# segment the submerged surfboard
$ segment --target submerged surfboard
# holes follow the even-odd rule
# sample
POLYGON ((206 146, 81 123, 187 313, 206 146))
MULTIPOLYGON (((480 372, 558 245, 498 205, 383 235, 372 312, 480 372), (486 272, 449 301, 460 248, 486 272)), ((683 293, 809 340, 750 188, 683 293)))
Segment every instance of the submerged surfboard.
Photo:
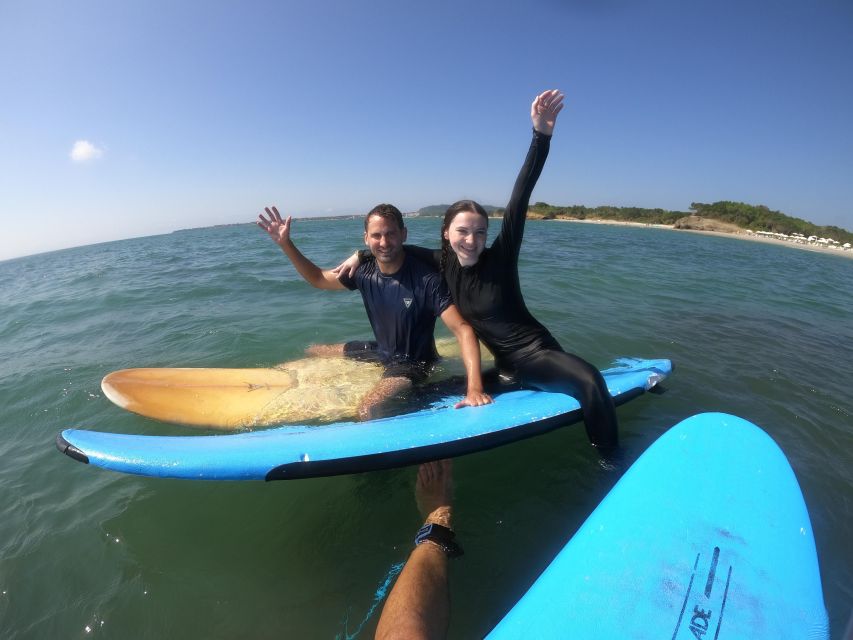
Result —
POLYGON ((313 420, 334 421, 354 417, 358 402, 381 379, 383 368, 379 365, 342 358, 305 358, 274 368, 237 369, 233 368, 148 368, 126 369, 110 373, 102 380, 101 387, 106 397, 119 407, 149 418, 189 426, 209 427, 227 430, 313 420))
MULTIPOLYGON (((380 365, 342 357, 308 357, 271 368, 138 368, 115 371, 104 377, 101 387, 106 397, 119 407, 149 418, 189 426, 198 426, 229 430, 313 421, 332 422, 355 418, 358 404, 382 377, 383 369, 380 365)), ((459 357, 457 340, 444 338, 436 341, 438 352, 444 358, 459 357)), ((445 360, 430 379, 438 379, 454 372, 453 362, 445 360)), ((488 351, 482 346, 482 354, 487 357, 488 351)), ((458 373, 465 373, 460 363, 458 373)))
MULTIPOLYGON (((150 476, 196 479, 267 480, 303 478, 351 473, 410 465, 429 460, 462 455, 498 446, 543 433, 581 419, 581 410, 577 401, 569 395, 523 390, 499 394, 492 405, 452 409, 459 396, 447 397, 420 411, 400 416, 359 423, 345 422, 319 426, 284 426, 262 431, 212 436, 141 436, 68 429, 58 434, 56 443, 59 450, 77 460, 121 472, 150 476)), ((671 361, 625 358, 617 361, 617 366, 602 372, 615 402, 620 404, 640 395, 666 377, 672 370, 671 361)))
POLYGON ((767 639, 827 639, 828 626, 813 535, 808 513, 796 478, 782 451, 767 434, 751 423, 733 416, 714 413, 697 415, 678 424, 659 439, 632 466, 523 597, 486 638, 493 640, 512 638, 611 638, 692 640, 767 639))

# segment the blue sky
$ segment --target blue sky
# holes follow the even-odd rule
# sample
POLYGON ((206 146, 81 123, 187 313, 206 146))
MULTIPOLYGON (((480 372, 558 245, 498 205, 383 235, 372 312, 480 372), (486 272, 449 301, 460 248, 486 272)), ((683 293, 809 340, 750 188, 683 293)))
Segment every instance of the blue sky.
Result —
POLYGON ((568 96, 534 200, 555 204, 630 205, 686 210, 693 201, 737 200, 767 206, 817 223, 853 227, 853 4, 849 0, 755 1, 550 0, 470 2, 287 2, 0 0, 0 259, 107 240, 167 232, 175 229, 252 220, 270 202, 295 215, 362 213, 378 202, 393 202, 405 211, 467 197, 489 204, 504 205, 529 140, 529 103, 538 91, 554 86, 568 96))

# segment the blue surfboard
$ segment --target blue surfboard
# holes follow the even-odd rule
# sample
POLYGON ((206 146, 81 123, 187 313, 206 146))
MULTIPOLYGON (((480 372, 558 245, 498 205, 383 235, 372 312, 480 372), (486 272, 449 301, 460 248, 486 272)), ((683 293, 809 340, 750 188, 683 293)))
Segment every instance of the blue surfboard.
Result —
POLYGON ((693 640, 766 640, 828 638, 828 619, 824 605, 816 551, 809 517, 797 480, 782 451, 765 432, 743 419, 718 413, 697 415, 678 424, 651 446, 626 473, 518 603, 487 637, 491 640, 514 638, 611 638, 693 640))
MULTIPOLYGON (((573 397, 562 394, 522 390, 497 395, 493 404, 482 407, 452 409, 459 396, 445 398, 426 409, 401 416, 358 423, 346 422, 320 426, 284 426, 266 430, 228 435, 202 436, 141 436, 68 429, 57 435, 56 444, 59 450, 77 460, 116 471, 141 475, 193 479, 230 480, 279 480, 345 474, 417 464, 424 461, 472 453, 540 434, 581 419, 580 405, 573 397)), ((672 369, 671 361, 622 358, 611 368, 602 372, 615 402, 620 404, 638 396, 668 376, 672 369)))

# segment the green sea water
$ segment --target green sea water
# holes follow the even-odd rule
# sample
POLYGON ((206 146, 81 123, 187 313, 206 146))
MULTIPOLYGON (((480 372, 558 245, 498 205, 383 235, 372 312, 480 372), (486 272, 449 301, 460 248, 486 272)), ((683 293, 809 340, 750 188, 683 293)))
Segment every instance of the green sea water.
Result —
MULTIPOLYGON (((415 469, 276 483, 193 482, 125 476, 80 464, 56 452, 54 437, 69 427, 140 433, 198 433, 134 416, 115 407, 100 393, 100 378, 116 369, 146 366, 256 367, 297 359, 307 344, 369 337, 370 329, 358 294, 315 290, 304 284, 275 245, 254 225, 194 230, 73 249, 0 263, 0 633, 0 638, 371 638, 378 614, 367 616, 391 567, 406 558, 419 521, 413 498, 415 469)), ((785 451, 799 480, 812 517, 833 638, 841 638, 853 601, 853 400, 853 260, 784 247, 656 229, 531 221, 522 251, 521 276, 528 307, 567 348, 603 368, 618 356, 667 357, 677 364, 664 394, 644 396, 618 409, 622 441, 629 459, 636 459, 660 434, 685 417, 703 411, 726 411, 763 426, 785 451)), ((452 638, 482 637, 517 600, 618 479, 600 467, 579 426, 456 460, 456 528, 467 555, 452 565, 452 638)), ((361 221, 295 221, 294 235, 305 254, 329 267, 360 245, 361 221)), ((438 220, 411 220, 410 241, 435 247, 438 220)))

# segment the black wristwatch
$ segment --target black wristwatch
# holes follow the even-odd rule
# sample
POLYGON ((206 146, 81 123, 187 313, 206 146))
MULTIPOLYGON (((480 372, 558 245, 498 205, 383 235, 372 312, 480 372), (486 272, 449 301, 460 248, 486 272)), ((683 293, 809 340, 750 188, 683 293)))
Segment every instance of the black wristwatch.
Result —
POLYGON ((453 558, 464 555, 463 549, 454 541, 455 533, 450 529, 438 524, 425 524, 418 532, 414 540, 416 546, 425 542, 431 542, 443 550, 448 557, 453 558))

